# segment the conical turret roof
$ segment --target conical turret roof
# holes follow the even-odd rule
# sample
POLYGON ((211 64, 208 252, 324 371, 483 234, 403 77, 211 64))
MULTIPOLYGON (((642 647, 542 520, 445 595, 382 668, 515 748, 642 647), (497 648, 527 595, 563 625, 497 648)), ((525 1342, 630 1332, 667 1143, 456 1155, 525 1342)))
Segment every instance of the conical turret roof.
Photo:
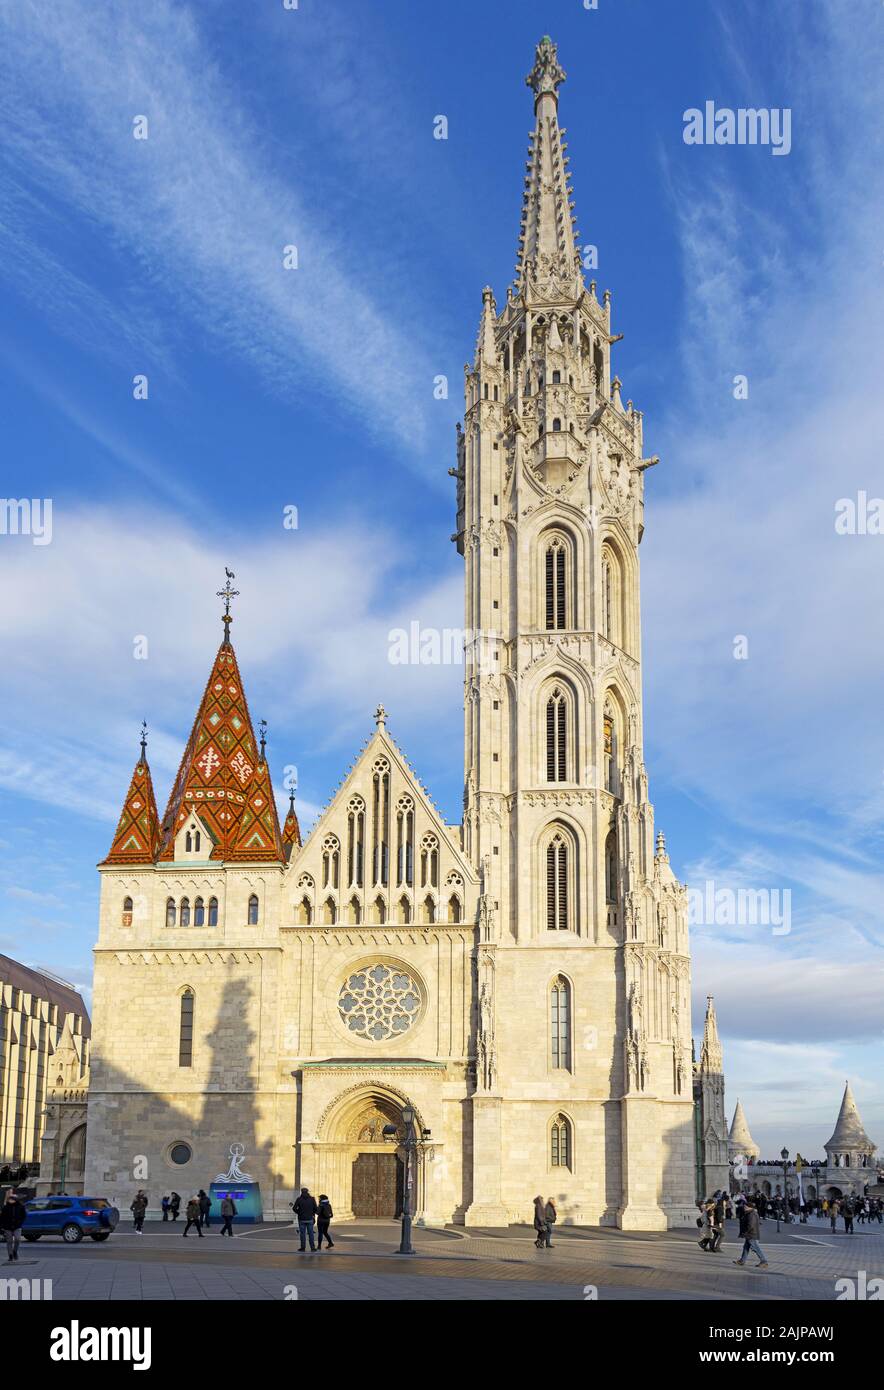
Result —
POLYGON ((149 766, 145 754, 145 746, 142 740, 141 755, 135 767, 111 848, 103 863, 121 865, 151 864, 157 859, 161 841, 159 819, 149 766))
POLYGON ((226 637, 219 648, 163 818, 161 861, 173 860, 175 838, 189 814, 197 814, 214 840, 211 856, 213 860, 268 861, 285 862, 276 808, 267 765, 257 745, 233 646, 226 637))
POLYGON ((751 1135, 741 1101, 738 1098, 729 1133, 729 1147, 731 1155, 739 1153, 752 1158, 757 1158, 760 1152, 751 1135))
POLYGON ((839 1113, 834 1132, 825 1146, 826 1150, 849 1151, 853 1150, 874 1152, 875 1146, 865 1132, 848 1079, 845 1088, 839 1113))

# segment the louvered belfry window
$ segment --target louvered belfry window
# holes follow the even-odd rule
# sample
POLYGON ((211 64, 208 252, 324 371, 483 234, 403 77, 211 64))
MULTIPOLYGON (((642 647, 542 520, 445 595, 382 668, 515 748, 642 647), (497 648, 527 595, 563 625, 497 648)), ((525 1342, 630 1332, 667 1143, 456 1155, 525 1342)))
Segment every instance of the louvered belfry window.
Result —
POLYGON ((546 709, 546 748, 547 780, 551 782, 567 780, 567 705, 564 693, 557 687, 551 692, 546 709))
POLYGON ((181 997, 179 1044, 179 1066, 188 1067, 192 1066, 193 1048, 194 1004, 194 993, 188 989, 181 997))
POLYGON ((570 1070, 571 1064, 571 1024, 570 989, 568 981, 559 976, 551 986, 550 1009, 551 1049, 551 1064, 553 1068, 570 1070))
POLYGON ((561 834, 556 833, 547 846, 546 857, 547 905, 547 930, 568 930, 568 847, 561 834))
POLYGON ((545 554, 545 593, 546 609, 545 618, 547 630, 564 629, 566 625, 566 563, 565 546, 561 539, 557 538, 549 544, 545 554))

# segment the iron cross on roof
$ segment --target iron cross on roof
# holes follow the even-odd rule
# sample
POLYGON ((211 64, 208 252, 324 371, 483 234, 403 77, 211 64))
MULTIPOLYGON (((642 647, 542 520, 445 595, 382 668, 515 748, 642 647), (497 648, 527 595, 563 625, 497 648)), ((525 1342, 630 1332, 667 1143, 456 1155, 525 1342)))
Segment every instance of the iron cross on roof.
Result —
POLYGON ((222 619, 224 626, 224 642, 229 645, 229 626, 233 619, 230 611, 231 601, 234 597, 239 596, 239 592, 233 588, 231 582, 235 577, 234 573, 225 566, 226 583, 224 588, 215 595, 224 599, 224 613, 222 619))

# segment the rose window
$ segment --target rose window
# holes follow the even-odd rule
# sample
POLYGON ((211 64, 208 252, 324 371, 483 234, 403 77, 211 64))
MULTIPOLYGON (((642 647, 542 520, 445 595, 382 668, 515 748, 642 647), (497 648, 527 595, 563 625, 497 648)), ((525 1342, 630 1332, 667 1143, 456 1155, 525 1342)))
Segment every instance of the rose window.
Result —
POLYGON ((350 1031, 357 1035, 373 1041, 381 1041, 403 1034, 410 1029, 417 1018, 420 1006, 420 992, 413 978, 403 971, 378 963, 350 975, 340 991, 338 1005, 341 1016, 350 1031))

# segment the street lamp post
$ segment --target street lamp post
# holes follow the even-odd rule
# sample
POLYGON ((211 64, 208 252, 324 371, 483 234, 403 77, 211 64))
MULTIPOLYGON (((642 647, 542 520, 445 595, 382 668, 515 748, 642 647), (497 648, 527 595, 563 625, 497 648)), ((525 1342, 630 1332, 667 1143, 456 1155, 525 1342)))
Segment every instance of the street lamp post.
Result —
MULTIPOLYGON (((413 1196, 416 1164, 415 1159, 419 1148, 426 1144, 429 1139, 430 1131, 425 1129, 418 1138, 415 1126, 415 1111, 411 1105, 407 1104, 402 1107, 401 1115, 405 1130, 402 1145, 405 1151, 405 1166, 400 1248, 397 1253, 407 1255, 415 1255, 411 1239, 413 1216, 413 1196)), ((384 1137, 391 1140, 397 1138, 399 1132, 396 1125, 388 1124, 383 1127, 384 1137)))
MULTIPOLYGON (((783 1219, 785 1223, 789 1223, 790 1217, 787 1193, 787 1174, 789 1153, 788 1149, 783 1148, 780 1155, 783 1167, 782 1205, 783 1219)), ((780 1229, 780 1222, 779 1209, 778 1207, 777 1224, 778 1233, 780 1229)))

